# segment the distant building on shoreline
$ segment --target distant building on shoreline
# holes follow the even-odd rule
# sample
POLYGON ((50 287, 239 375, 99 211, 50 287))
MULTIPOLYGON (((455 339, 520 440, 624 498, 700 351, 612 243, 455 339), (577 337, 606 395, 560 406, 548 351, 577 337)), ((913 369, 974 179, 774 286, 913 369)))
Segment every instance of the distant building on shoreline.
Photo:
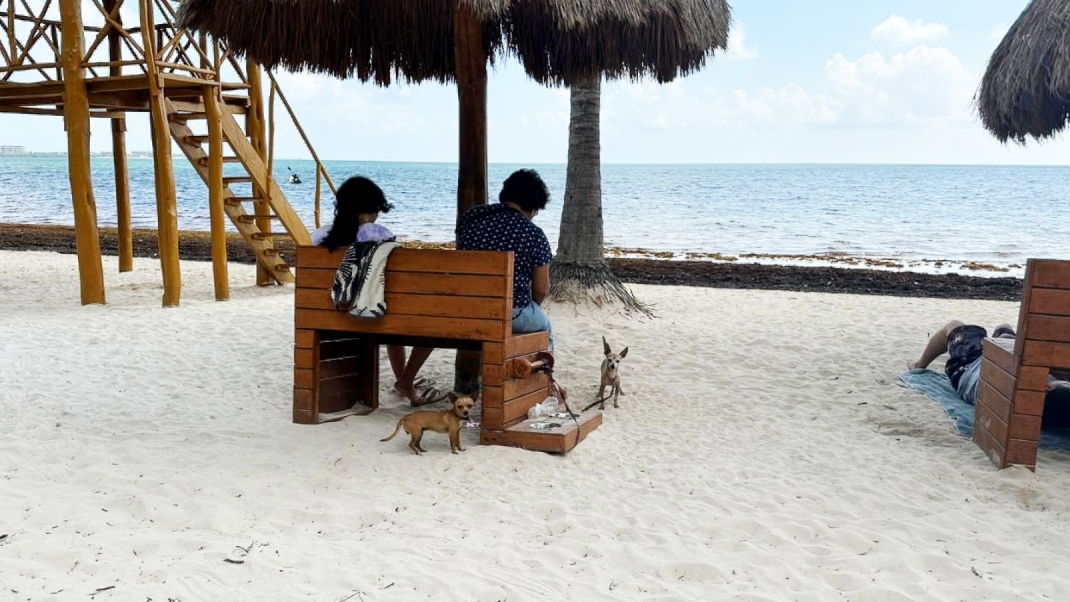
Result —
POLYGON ((24 146, 8 145, 0 145, 0 155, 24 155, 28 154, 24 146))

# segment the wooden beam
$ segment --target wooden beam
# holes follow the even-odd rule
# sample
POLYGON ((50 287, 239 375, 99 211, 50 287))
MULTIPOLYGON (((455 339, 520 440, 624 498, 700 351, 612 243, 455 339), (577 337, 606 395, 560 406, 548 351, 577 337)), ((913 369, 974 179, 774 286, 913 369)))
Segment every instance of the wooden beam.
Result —
MULTIPOLYGON (((267 159, 267 150, 263 90, 260 64, 248 59, 246 65, 249 87, 249 109, 246 115, 246 131, 252 145, 261 159, 266 163, 267 159)), ((256 283, 260 286, 272 285, 277 282, 272 272, 258 262, 256 270, 256 283)), ((254 214, 266 214, 270 212, 270 204, 263 200, 254 201, 254 214)), ((253 183, 253 196, 259 199, 266 199, 271 192, 253 183)), ((271 225, 269 220, 261 220, 256 224, 261 231, 270 231, 271 225)), ((266 177, 270 178, 271 174, 267 172, 266 177)))
POLYGON ((229 300, 229 282, 227 260, 223 179, 223 139, 220 103, 217 96, 219 90, 214 86, 206 86, 204 92, 209 138, 209 198, 213 270, 215 297, 217 301, 229 300))
POLYGON ((63 25, 62 41, 64 69, 64 102, 65 122, 68 139, 68 158, 80 276, 82 304, 104 304, 105 300, 102 261, 97 226, 97 216, 91 181, 89 103, 81 60, 84 49, 83 28, 80 0, 61 0, 60 7, 63 25))
MULTIPOLYGON (((125 140, 126 124, 125 115, 111 119, 111 124, 117 217, 119 254, 119 272, 129 272, 133 270, 133 249, 129 179, 125 140)), ((122 75, 122 40, 117 30, 111 26, 108 35, 109 59, 112 63, 108 74, 114 78, 122 75)), ((105 8, 121 25, 121 16, 118 11, 120 0, 105 0, 105 8)))
MULTIPOLYGON (((486 67, 487 57, 484 51, 482 36, 482 24, 478 16, 469 8, 460 3, 456 3, 454 15, 455 37, 455 55, 459 109, 459 169, 458 176, 457 221, 468 208, 486 203, 488 195, 487 176, 487 108, 486 97, 487 75, 486 67)), ((456 354, 454 390, 470 394, 479 391, 480 352, 460 351, 456 354)))
POLYGON ((468 208, 486 203, 488 198, 487 155, 487 113, 486 90, 487 83, 486 56, 483 48, 481 20, 474 12, 458 3, 455 13, 455 53, 459 107, 459 129, 458 219, 468 208))
POLYGON ((176 194, 168 119, 161 79, 155 65, 155 41, 152 34, 153 13, 152 3, 142 0, 140 11, 144 46, 149 63, 148 71, 152 138, 154 157, 158 227, 158 246, 163 276, 164 292, 162 301, 163 307, 172 307, 180 305, 181 283, 179 256, 176 194))

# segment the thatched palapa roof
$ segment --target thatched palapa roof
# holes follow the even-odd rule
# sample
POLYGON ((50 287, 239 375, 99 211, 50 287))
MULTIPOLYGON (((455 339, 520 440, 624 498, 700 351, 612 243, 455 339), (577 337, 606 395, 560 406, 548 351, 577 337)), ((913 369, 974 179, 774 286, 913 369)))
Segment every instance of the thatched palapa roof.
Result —
POLYGON ((1033 0, 1010 29, 991 57, 976 100, 983 125, 1001 141, 1014 140, 1023 144, 1028 136, 1038 139, 1053 136, 1064 128, 1070 115, 1070 0, 1033 0))
POLYGON ((544 83, 564 84, 600 74, 610 77, 652 77, 664 82, 702 67, 714 50, 726 48, 730 17, 727 0, 184 0, 179 23, 195 30, 206 31, 268 68, 314 71, 388 85, 392 79, 453 81, 455 74, 454 35, 454 8, 458 1, 478 15, 484 26, 483 41, 488 58, 508 52, 517 56, 534 79, 544 83))

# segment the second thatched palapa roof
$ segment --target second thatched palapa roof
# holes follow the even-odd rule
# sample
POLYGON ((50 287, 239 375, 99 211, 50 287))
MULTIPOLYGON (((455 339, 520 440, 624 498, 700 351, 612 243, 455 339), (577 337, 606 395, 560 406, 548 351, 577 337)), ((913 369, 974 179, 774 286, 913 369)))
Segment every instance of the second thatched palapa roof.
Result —
POLYGON ((564 84, 601 74, 610 77, 652 77, 664 82, 702 67, 714 50, 726 48, 731 12, 726 0, 184 0, 180 14, 181 25, 209 33, 268 68, 314 71, 388 85, 392 79, 453 81, 455 75, 454 40, 454 8, 458 2, 471 9, 483 22, 485 51, 492 58, 505 52, 516 54, 531 77, 543 83, 564 84))
POLYGON ((1064 128, 1070 115, 1070 0, 1033 0, 1010 29, 991 57, 976 100, 983 125, 1002 141, 1013 140, 1023 144, 1028 136, 1040 139, 1053 136, 1064 128))

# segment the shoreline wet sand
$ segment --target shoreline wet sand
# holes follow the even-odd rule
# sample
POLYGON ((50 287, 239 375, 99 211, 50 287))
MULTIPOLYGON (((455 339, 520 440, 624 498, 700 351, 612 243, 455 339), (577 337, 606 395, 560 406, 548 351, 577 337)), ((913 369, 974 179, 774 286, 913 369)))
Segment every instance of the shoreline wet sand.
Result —
MULTIPOLYGON (((722 288, 796 291, 955 299, 1018 301, 1021 294, 1021 279, 1012 277, 985 277, 950 274, 935 274, 854 268, 785 266, 737 262, 693 261, 612 257, 608 260, 613 271, 626 283, 722 288)), ((52 225, 0 224, 0 249, 51 251, 61 253, 76 253, 74 227, 52 225)), ((180 255, 183 260, 211 261, 210 236, 208 232, 182 231, 179 238, 180 255)), ((155 257, 158 250, 155 230, 135 230, 133 236, 135 257, 155 257)), ((228 233, 228 261, 240 263, 254 263, 254 256, 238 233, 228 233)), ((102 254, 118 255, 117 228, 99 228, 102 254)), ((406 242, 407 245, 444 246, 439 244, 406 242)))

